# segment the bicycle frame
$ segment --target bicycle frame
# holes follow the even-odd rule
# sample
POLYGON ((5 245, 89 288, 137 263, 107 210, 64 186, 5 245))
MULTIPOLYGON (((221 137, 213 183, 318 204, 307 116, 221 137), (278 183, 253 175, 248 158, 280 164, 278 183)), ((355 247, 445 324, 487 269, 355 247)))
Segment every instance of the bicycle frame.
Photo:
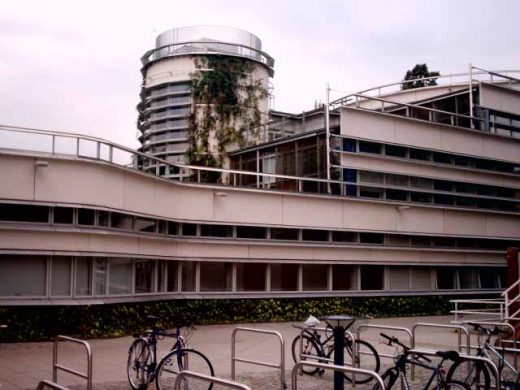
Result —
POLYGON ((435 378, 436 380, 436 389, 441 389, 442 376, 441 375, 441 365, 435 366, 428 365, 409 358, 407 354, 400 356, 395 366, 390 368, 389 370, 396 370, 398 373, 401 380, 402 386, 405 390, 410 390, 410 387, 406 373, 407 371, 406 365, 410 364, 414 366, 418 366, 433 371, 427 383, 423 388, 423 390, 429 389, 435 378))
POLYGON ((484 335, 480 335, 478 341, 479 347, 477 350, 477 356, 485 357, 492 360, 492 356, 491 353, 497 358, 499 363, 498 368, 499 375, 501 376, 502 370, 507 367, 509 370, 517 376, 519 375, 519 371, 505 359, 504 355, 497 349, 491 345, 491 334, 486 334, 486 339, 482 345, 480 341, 483 336, 484 335))

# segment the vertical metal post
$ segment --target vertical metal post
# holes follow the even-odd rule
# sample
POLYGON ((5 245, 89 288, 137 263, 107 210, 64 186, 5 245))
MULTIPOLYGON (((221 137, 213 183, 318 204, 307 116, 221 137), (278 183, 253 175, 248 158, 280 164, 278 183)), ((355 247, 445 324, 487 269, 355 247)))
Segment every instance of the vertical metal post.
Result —
POLYGON ((469 111, 471 119, 470 120, 470 126, 473 130, 474 126, 473 119, 473 89, 472 70, 473 68, 471 62, 469 65, 469 74, 470 78, 469 83, 469 111))
POLYGON ((52 135, 52 155, 55 155, 55 148, 56 136, 54 135, 52 135))
POLYGON ((331 168, 330 153, 330 133, 329 110, 329 94, 330 90, 328 82, 326 85, 326 92, 325 115, 325 119, 326 141, 326 177, 328 181, 327 186, 327 192, 330 193, 331 191, 330 184, 331 176, 330 172, 331 168))
MULTIPOLYGON (((345 327, 337 325, 339 326, 334 327, 333 333, 334 337, 334 365, 339 366, 343 366, 344 364, 345 333, 345 327)), ((344 374, 339 371, 334 371, 334 390, 344 390, 344 374)))

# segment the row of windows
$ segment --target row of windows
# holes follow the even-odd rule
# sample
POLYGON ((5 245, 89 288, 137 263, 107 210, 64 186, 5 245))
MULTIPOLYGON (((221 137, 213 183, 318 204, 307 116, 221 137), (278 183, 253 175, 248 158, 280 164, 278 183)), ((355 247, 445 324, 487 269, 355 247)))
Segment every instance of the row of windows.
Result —
POLYGON ((517 163, 512 163, 492 160, 434 151, 424 149, 374 142, 365 141, 348 138, 343 138, 342 150, 346 152, 376 154, 399 158, 416 160, 463 167, 508 173, 520 174, 520 165, 517 163))
POLYGON ((253 263, 157 260, 124 258, 54 256, 0 255, 0 296, 37 297, 77 297, 194 292, 305 292, 338 291, 424 291, 470 289, 496 289, 505 287, 505 268, 463 267, 418 267, 370 265, 323 264, 253 263))
POLYGON ((362 232, 288 228, 183 223, 101 210, 86 209, 82 208, 55 207, 17 204, 0 203, 0 221, 13 222, 38 223, 61 225, 74 225, 78 227, 93 227, 171 236, 202 237, 240 239, 274 240, 320 242, 321 243, 381 245, 460 248, 469 249, 502 250, 514 246, 520 246, 520 242, 516 240, 508 240, 473 238, 425 236, 362 232))
POLYGON ((168 108, 163 110, 157 111, 153 113, 148 116, 148 120, 152 121, 156 121, 167 117, 184 116, 189 115, 191 112, 191 107, 179 107, 175 108, 168 108))
POLYGON ((182 93, 187 93, 191 92, 191 85, 188 83, 178 83, 174 84, 163 84, 158 87, 152 88, 154 89, 149 89, 146 93, 146 98, 152 98, 160 96, 169 94, 182 93))
MULTIPOLYGON (((184 118, 179 118, 181 119, 170 119, 163 121, 150 124, 147 125, 151 133, 152 132, 162 130, 169 130, 169 129, 173 130, 181 128, 187 128, 189 125, 188 120, 184 118)), ((146 130, 143 132, 146 133, 146 130)))
POLYGON ((470 207, 506 211, 520 211, 518 200, 520 196, 520 190, 511 188, 426 178, 351 169, 343 169, 343 180, 350 183, 357 183, 361 185, 346 185, 345 195, 423 203, 430 203, 451 206, 470 207))

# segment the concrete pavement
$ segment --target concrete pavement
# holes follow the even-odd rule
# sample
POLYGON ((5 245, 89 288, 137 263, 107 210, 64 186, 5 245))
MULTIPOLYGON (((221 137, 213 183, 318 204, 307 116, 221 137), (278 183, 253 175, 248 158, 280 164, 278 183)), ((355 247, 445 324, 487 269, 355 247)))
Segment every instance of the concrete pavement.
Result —
MULTIPOLYGON (((27 343, 0 344, 0 390, 12 390, 35 389, 39 381, 45 379, 52 380, 52 368, 53 342, 31 342, 27 343)), ((291 343, 299 331, 293 327, 292 321, 282 323, 266 323, 198 326, 188 339, 189 346, 202 352, 209 358, 213 365, 217 376, 227 378, 231 377, 231 335, 236 326, 272 330, 279 332, 285 340, 285 367, 287 371, 286 382, 290 387, 290 371, 294 365, 291 353, 291 343)), ((91 346, 93 358, 93 380, 95 389, 129 389, 126 374, 126 365, 128 348, 132 341, 132 336, 112 339, 100 339, 88 340, 91 346)), ((238 357, 276 363, 280 361, 280 350, 279 341, 273 336, 254 333, 238 332, 236 342, 236 352, 238 357)), ((279 388, 278 375, 275 369, 243 363, 237 363, 236 370, 237 378, 251 385, 256 389, 279 388)), ((456 349, 457 341, 456 333, 450 329, 442 329, 422 327, 417 328, 416 347, 431 349, 456 349)), ((86 373, 86 354, 83 347, 69 343, 60 343, 58 363, 86 373)), ((369 320, 371 325, 403 327, 410 329, 416 323, 425 323, 448 324, 453 319, 452 315, 440 317, 408 317, 369 320)), ((381 352, 392 354, 393 351, 380 343, 379 329, 368 329, 362 332, 361 338, 371 343, 381 352)), ((85 380, 60 371, 58 375, 58 384, 86 389, 85 380)), ((331 381, 332 375, 328 373, 321 378, 301 377, 302 388, 323 388, 324 381, 331 381), (308 385, 310 380, 316 385, 308 385)), ((158 356, 162 356, 171 346, 171 339, 159 341, 158 356)), ((404 333, 382 330, 387 333, 393 334, 408 345, 408 340, 404 333)))

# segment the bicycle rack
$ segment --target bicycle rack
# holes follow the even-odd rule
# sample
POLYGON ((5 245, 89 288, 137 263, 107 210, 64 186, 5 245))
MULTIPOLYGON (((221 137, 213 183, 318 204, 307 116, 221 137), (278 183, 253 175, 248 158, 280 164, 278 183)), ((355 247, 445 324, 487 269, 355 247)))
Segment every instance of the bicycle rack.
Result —
POLYGON ((283 390, 286 388, 285 379, 285 344, 284 340, 282 336, 279 332, 275 331, 241 327, 238 327, 233 330, 232 335, 231 362, 231 379, 235 381, 235 366, 237 361, 240 362, 264 366, 279 369, 280 371, 280 386, 281 390, 283 390), (246 332, 253 333, 268 334, 276 336, 280 342, 280 364, 278 365, 270 363, 246 359, 236 357, 236 334, 239 332, 246 332))
MULTIPOLYGON (((87 390, 92 390, 92 354, 89 342, 61 335, 59 335, 54 339, 53 356, 53 381, 56 386, 60 386, 57 383, 57 375, 58 369, 69 373, 76 376, 83 378, 87 380, 87 390), (87 374, 83 373, 62 365, 58 364, 58 345, 59 341, 66 341, 74 343, 83 345, 87 353, 87 374)), ((45 384, 49 386, 48 382, 45 384)))
MULTIPOLYGON (((500 379, 499 375, 498 370, 495 364, 489 359, 481 357, 467 355, 463 354, 458 354, 461 358, 467 361, 474 361, 478 362, 479 361, 483 363, 488 365, 491 369, 495 380, 495 389, 500 389, 500 379)), ((437 356, 436 351, 432 351, 416 349, 411 349, 410 352, 425 355, 433 356, 437 356)))
POLYGON ((222 386, 232 389, 243 390, 251 390, 251 388, 247 385, 224 379, 193 372, 188 370, 184 370, 178 374, 174 384, 174 390, 181 390, 181 385, 182 381, 186 378, 194 378, 205 382, 219 385, 219 387, 222 386))
POLYGON ((467 354, 469 355, 471 352, 470 336, 468 330, 464 327, 460 325, 437 324, 431 323, 415 323, 412 328, 412 343, 411 348, 416 348, 416 332, 417 328, 424 327, 458 330, 457 334, 458 336, 458 340, 457 351, 460 352, 463 346, 461 343, 462 337, 461 333, 464 333, 466 336, 466 344, 467 354))
POLYGON ((37 388, 36 390, 42 390, 46 388, 50 388, 56 390, 69 390, 68 388, 60 385, 56 383, 47 380, 43 380, 38 383, 37 388))
MULTIPOLYGON (((371 328, 376 329, 390 330, 402 332, 406 333, 409 338, 410 345, 412 345, 413 341, 413 336, 411 332, 408 328, 401 327, 389 326, 373 324, 368 324, 364 325, 360 325, 358 328, 357 333, 357 337, 360 338, 361 329, 371 328)), ((394 356, 389 354, 382 353, 378 353, 380 357, 391 358, 393 359, 394 356)))
POLYGON ((295 364, 292 370, 291 376, 292 380, 292 390, 297 390, 297 383, 298 371, 302 370, 303 366, 307 366, 327 370, 331 370, 345 372, 350 372, 353 374, 360 374, 372 376, 374 378, 378 381, 381 390, 385 390, 384 384, 380 376, 376 373, 372 371, 363 369, 346 366, 339 366, 321 363, 304 361, 300 361, 295 364))

